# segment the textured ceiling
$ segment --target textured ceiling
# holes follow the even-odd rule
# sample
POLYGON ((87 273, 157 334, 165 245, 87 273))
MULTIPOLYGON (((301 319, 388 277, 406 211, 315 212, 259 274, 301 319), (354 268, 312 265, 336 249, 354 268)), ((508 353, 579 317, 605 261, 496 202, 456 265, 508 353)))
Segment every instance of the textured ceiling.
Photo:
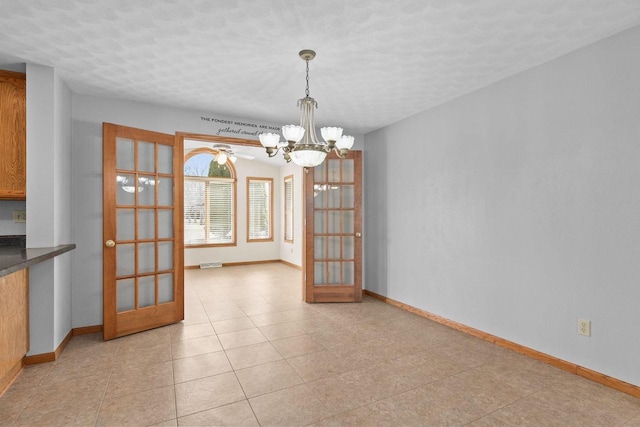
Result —
POLYGON ((271 0, 0 0, 0 66, 29 62, 52 66, 75 92, 184 107, 236 117, 284 124, 300 120, 295 101, 305 94, 304 62, 298 57, 299 49, 315 49, 318 55, 310 65, 310 93, 319 103, 315 121, 320 125, 343 126, 348 133, 366 133, 640 23, 640 0, 271 0))

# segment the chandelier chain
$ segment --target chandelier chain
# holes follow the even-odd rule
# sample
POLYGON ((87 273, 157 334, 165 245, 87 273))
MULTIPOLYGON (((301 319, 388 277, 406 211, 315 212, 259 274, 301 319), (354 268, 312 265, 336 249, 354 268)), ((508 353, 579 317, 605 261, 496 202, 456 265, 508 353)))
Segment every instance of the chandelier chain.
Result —
POLYGON ((306 62, 306 89, 305 91, 306 97, 309 97, 309 61, 308 59, 304 62, 306 62))

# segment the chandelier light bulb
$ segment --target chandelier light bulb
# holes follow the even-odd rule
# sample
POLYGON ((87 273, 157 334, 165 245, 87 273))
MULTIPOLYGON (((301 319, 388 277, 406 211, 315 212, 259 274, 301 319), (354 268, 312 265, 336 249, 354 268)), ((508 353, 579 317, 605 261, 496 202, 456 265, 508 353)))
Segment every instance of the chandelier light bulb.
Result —
POLYGON ((282 127, 282 131, 284 138, 288 141, 292 141, 296 143, 300 141, 303 138, 305 131, 303 127, 295 125, 286 125, 282 127))
POLYGON ((325 127, 321 128, 321 133, 324 140, 328 142, 329 141, 336 141, 340 140, 341 134, 342 136, 343 129, 339 127, 325 127))
POLYGON ((259 139, 264 148, 275 148, 278 144, 280 140, 280 135, 279 135, 275 133, 262 133, 259 135, 259 139))
POLYGON ((354 136, 344 135, 336 142, 336 147, 341 150, 348 149, 346 150, 351 149, 354 143, 354 136))

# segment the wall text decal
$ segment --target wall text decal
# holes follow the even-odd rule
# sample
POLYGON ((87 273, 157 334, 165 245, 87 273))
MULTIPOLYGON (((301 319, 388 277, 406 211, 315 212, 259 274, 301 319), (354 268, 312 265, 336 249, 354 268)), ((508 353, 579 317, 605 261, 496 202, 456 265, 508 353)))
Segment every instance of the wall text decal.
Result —
POLYGON ((268 125, 237 121, 206 116, 200 116, 201 121, 209 122, 219 126, 215 134, 219 136, 224 134, 233 135, 253 136, 256 137, 263 132, 272 131, 279 131, 280 127, 268 125))

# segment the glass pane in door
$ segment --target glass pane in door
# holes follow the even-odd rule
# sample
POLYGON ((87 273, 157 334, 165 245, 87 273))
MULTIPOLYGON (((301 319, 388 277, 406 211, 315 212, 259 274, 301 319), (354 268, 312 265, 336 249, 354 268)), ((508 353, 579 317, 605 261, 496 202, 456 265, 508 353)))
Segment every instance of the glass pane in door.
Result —
POLYGON ((158 275, 158 301, 160 304, 170 302, 174 300, 174 278, 172 272, 171 273, 158 275))
POLYGON ((138 209, 138 239, 142 240, 155 239, 155 210, 147 209, 138 209))
POLYGON ((173 238, 173 209, 158 209, 158 238, 173 238))
POLYGON ((131 240, 135 239, 135 209, 117 209, 116 212, 117 230, 116 239, 119 241, 127 240, 131 240))
POLYGON ((132 279, 124 279, 116 281, 116 285, 117 312, 120 312, 135 309, 135 279, 131 278, 132 279))
POLYGON ((150 276, 145 276, 138 278, 139 294, 139 308, 147 307, 155 304, 155 274, 150 276))
POLYGON ((135 244, 117 244, 116 249, 116 255, 117 267, 116 272, 117 276, 127 276, 135 274, 135 244))
POLYGON ((173 149, 171 146, 160 144, 158 144, 158 173, 165 174, 172 174, 173 160, 173 149))
POLYGON ((131 206, 135 205, 135 192, 137 191, 136 178, 135 174, 122 173, 118 173, 116 179, 116 205, 124 205, 131 206))
POLYGON ((155 143, 140 141, 138 141, 138 166, 137 170, 147 172, 155 172, 155 143))
POLYGON ((120 138, 118 137, 116 140, 116 168, 122 170, 127 170, 131 171, 135 169, 134 166, 134 141, 130 139, 120 138))

